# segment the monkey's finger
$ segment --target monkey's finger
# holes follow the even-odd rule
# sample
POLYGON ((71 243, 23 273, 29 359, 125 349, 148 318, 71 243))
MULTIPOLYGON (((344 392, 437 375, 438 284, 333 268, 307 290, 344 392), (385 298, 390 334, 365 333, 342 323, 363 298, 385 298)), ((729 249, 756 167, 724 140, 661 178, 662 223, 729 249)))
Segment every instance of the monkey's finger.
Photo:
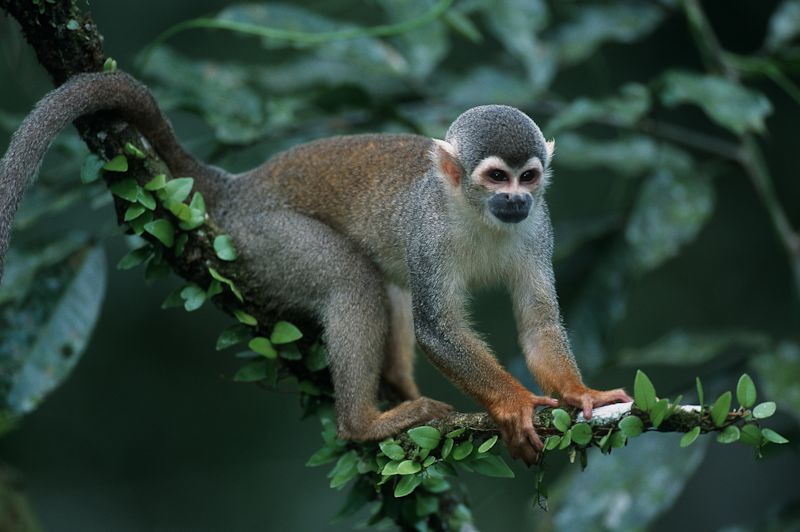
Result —
POLYGON ((541 440, 538 435, 532 427, 525 427, 525 433, 527 437, 528 442, 536 449, 540 451, 544 448, 544 446, 541 440))
POLYGON ((581 399, 583 414, 584 418, 587 420, 591 419, 592 415, 593 406, 593 402, 592 397, 588 395, 584 395, 581 399))
POLYGON ((538 406, 543 406, 556 407, 559 405, 559 401, 557 399, 545 396, 534 396, 535 398, 533 402, 535 407, 538 406))
POLYGON ((603 392, 599 392, 596 396, 595 403, 596 406, 600 406, 613 403, 624 402, 629 402, 634 401, 622 388, 603 392))

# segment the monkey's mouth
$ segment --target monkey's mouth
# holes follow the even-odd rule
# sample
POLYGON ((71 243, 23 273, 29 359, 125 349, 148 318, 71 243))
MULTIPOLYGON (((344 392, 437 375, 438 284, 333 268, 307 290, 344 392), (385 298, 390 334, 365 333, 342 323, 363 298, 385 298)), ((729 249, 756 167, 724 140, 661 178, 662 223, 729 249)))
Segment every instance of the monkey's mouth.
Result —
POLYGON ((519 223, 526 219, 530 210, 526 208, 527 209, 515 209, 493 210, 491 211, 494 216, 502 222, 507 223, 519 223))

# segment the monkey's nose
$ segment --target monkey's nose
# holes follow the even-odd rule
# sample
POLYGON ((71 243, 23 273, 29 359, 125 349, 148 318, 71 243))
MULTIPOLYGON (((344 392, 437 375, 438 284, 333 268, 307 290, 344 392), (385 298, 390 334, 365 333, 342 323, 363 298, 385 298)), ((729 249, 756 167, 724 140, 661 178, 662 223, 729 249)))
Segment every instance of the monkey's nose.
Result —
POLYGON ((512 194, 504 193, 503 195, 509 207, 513 209, 527 210, 529 208, 532 201, 530 195, 524 194, 512 194))

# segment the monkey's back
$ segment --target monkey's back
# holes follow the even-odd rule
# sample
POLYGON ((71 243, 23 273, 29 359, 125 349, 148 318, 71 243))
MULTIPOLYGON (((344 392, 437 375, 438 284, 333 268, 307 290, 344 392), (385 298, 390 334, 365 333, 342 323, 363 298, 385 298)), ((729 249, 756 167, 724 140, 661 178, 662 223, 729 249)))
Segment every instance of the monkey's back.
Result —
MULTIPOLYGON (((365 134, 332 137, 300 145, 276 155, 261 166, 235 179, 237 202, 249 204, 253 208, 288 208, 321 221, 347 236, 367 254, 376 259, 381 256, 384 262, 403 261, 402 235, 405 200, 409 188, 429 170, 431 164, 430 155, 432 140, 426 137, 406 134, 365 134)), ((388 274, 400 265, 379 264, 388 274)))

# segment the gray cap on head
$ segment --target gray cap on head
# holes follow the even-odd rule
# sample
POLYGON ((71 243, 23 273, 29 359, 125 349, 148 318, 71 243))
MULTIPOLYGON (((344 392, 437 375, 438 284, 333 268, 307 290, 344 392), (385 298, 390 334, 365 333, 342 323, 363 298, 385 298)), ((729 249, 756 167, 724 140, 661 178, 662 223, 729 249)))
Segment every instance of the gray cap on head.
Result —
POLYGON ((486 105, 472 108, 461 114, 451 125, 446 134, 445 140, 455 145, 459 157, 467 172, 471 172, 480 161, 489 156, 498 156, 512 166, 520 166, 533 156, 538 156, 545 167, 548 163, 544 136, 534 121, 521 111, 513 107, 502 105, 486 105))

